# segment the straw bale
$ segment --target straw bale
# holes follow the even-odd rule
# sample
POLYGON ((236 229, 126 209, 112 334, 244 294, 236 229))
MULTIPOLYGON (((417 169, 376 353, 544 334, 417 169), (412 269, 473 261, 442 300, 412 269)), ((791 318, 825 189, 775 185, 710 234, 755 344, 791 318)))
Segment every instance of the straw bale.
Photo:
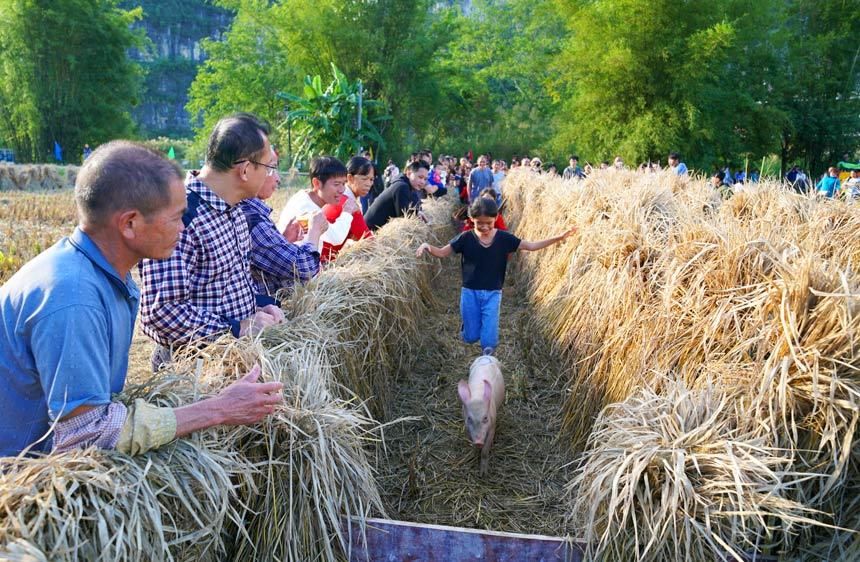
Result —
MULTIPOLYGON (((132 457, 111 451, 81 450, 36 457, 3 458, 0 474, 0 502, 5 507, 0 516, 0 552, 8 551, 18 556, 42 554, 48 560, 84 561, 105 558, 125 560, 221 560, 228 550, 221 532, 231 525, 241 525, 234 482, 254 472, 254 467, 234 452, 222 449, 214 432, 203 432, 193 440, 178 440, 174 444, 138 457, 132 457)), ((140 397, 163 405, 179 403, 179 379, 160 377, 141 386, 130 388, 125 399, 140 397)))
POLYGON ((12 167, 4 164, 0 164, 0 191, 10 191, 16 189, 16 185, 13 181, 12 174, 12 167))
MULTIPOLYGON (((0 491, 6 511, 0 515, 0 547, 10 557, 59 560, 140 559, 334 560, 349 557, 350 535, 341 531, 344 518, 385 514, 367 453, 381 438, 381 425, 370 415, 369 405, 380 404, 400 367, 409 362, 420 313, 432 300, 432 280, 437 267, 414 258, 418 240, 432 239, 444 227, 404 218, 384 227, 374 239, 358 243, 284 304, 289 322, 266 331, 254 340, 225 338, 205 346, 187 346, 169 369, 123 393, 126 400, 141 397, 162 405, 177 406, 215 395, 256 363, 263 365, 263 379, 283 381, 285 403, 257 427, 213 428, 136 459, 113 452, 89 450, 34 458, 4 459, 0 491)), ((440 202, 436 217, 451 211, 440 202)))
POLYGON ((320 317, 311 314, 292 318, 284 325, 267 330, 254 342, 225 338, 200 349, 188 349, 172 366, 174 371, 194 374, 196 392, 205 394, 216 393, 258 362, 263 366, 263 379, 283 382, 285 403, 259 427, 236 427, 221 436, 222 447, 235 451, 259 469, 239 491, 244 521, 231 555, 236 560, 335 560, 350 550, 349 537, 341 533, 342 518, 384 513, 365 449, 366 444, 379 438, 379 424, 371 418, 363 404, 355 397, 345 400, 337 396, 350 396, 349 390, 338 386, 334 372, 339 366, 332 362, 340 348, 335 339, 329 339, 320 317))
MULTIPOLYGON (((507 178, 508 218, 519 237, 542 239, 574 223, 580 230, 569 243, 529 255, 519 273, 531 287, 539 325, 556 341, 571 366, 563 426, 575 448, 600 446, 591 426, 600 409, 614 403, 627 404, 646 386, 661 400, 682 399, 657 374, 673 372, 680 383, 698 393, 712 384, 732 402, 714 418, 732 428, 732 412, 742 407, 755 424, 736 437, 781 457, 798 484, 774 488, 774 497, 806 511, 811 520, 798 520, 796 511, 770 513, 772 529, 746 534, 717 535, 731 542, 724 549, 752 546, 750 535, 787 549, 818 541, 823 536, 819 523, 828 521, 837 500, 860 480, 854 456, 860 407, 860 279, 857 274, 860 208, 842 202, 798 195, 777 184, 752 185, 723 202, 705 182, 658 174, 641 174, 611 171, 574 184, 518 172, 507 178)), ((630 519, 604 519, 605 527, 591 537, 618 545, 610 536, 637 536, 641 530, 630 519)), ((631 464, 640 450, 631 441, 616 451, 631 464)), ((838 532, 831 532, 831 546, 853 543, 838 532)), ((744 469, 730 476, 736 484, 752 477, 744 469)), ((652 414, 640 414, 641 431, 647 431, 652 414)), ((610 425, 601 430, 604 442, 614 435, 610 425)), ((743 515, 728 513, 744 530, 743 515)), ((636 408, 648 409, 640 399, 636 408)))
MULTIPOLYGON (((383 418, 393 377, 414 357, 409 348, 416 337, 422 311, 433 301, 432 278, 438 267, 415 259, 414 251, 421 241, 435 240, 437 229, 414 219, 396 219, 383 227, 374 238, 364 240, 345 249, 334 263, 314 280, 298 290, 285 306, 292 322, 307 322, 309 317, 324 328, 321 333, 331 347, 337 349, 335 362, 344 368, 336 370, 339 383, 365 401, 376 417, 383 418)), ((450 217, 451 204, 446 201, 428 203, 428 210, 436 217, 450 217)), ((446 223, 440 227, 450 229, 450 220, 446 223)))
POLYGON ((0 164, 0 191, 37 191, 66 189, 73 187, 77 175, 78 167, 68 166, 63 167, 47 164, 0 164))
MULTIPOLYGON (((432 299, 431 281, 434 267, 416 260, 413 252, 419 241, 433 237, 433 228, 414 219, 398 219, 385 226, 374 238, 350 246, 318 276, 284 302, 286 322, 263 332, 253 347, 226 339, 199 349, 191 348, 176 361, 175 370, 196 373, 197 388, 214 393, 258 361, 263 365, 265 378, 284 382, 285 405, 259 429, 238 428, 222 438, 226 444, 262 469, 254 481, 256 492, 241 498, 246 507, 244 532, 250 538, 237 542, 234 557, 244 560, 333 560, 347 555, 351 547, 340 526, 351 517, 384 513, 373 470, 365 451, 368 445, 381 439, 381 426, 370 414, 381 415, 395 376, 412 358, 409 349, 417 334, 417 318, 432 299)), ((449 213, 449 206, 436 214, 449 213)))
POLYGON ((737 398, 714 387, 691 391, 678 381, 666 380, 660 393, 645 387, 625 401, 608 407, 598 418, 582 463, 569 488, 572 495, 572 517, 585 534, 588 558, 616 560, 714 560, 725 554, 740 560, 746 550, 773 551, 783 548, 782 539, 790 536, 794 524, 809 522, 813 511, 787 498, 786 490, 798 486, 798 478, 790 471, 791 459, 785 452, 771 447, 751 430, 751 424, 733 406, 737 398))

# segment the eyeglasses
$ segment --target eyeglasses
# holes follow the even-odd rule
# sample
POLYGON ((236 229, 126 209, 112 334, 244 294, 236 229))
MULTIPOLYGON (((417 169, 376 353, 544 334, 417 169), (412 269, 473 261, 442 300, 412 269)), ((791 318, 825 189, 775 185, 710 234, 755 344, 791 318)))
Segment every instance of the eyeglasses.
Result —
POLYGON ((232 162, 234 166, 246 162, 250 163, 263 166, 267 168, 266 176, 272 176, 279 173, 279 170, 277 166, 270 165, 266 164, 256 161, 248 159, 243 159, 232 162))

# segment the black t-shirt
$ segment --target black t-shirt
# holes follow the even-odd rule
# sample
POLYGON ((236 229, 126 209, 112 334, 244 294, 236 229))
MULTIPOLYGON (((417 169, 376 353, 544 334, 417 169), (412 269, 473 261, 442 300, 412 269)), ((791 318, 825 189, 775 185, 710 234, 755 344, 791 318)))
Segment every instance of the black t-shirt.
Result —
POLYGON ((364 216, 366 223, 370 229, 375 231, 385 225, 390 219, 404 216, 410 212, 416 212, 421 210, 421 201, 406 176, 401 176, 380 194, 373 202, 364 216))
POLYGON ((458 235, 450 243, 454 252, 461 254, 461 260, 463 283, 463 287, 476 290, 501 290, 505 279, 508 255, 519 248, 521 240, 507 231, 497 230, 492 243, 489 247, 484 247, 480 242, 474 230, 469 230, 458 235))

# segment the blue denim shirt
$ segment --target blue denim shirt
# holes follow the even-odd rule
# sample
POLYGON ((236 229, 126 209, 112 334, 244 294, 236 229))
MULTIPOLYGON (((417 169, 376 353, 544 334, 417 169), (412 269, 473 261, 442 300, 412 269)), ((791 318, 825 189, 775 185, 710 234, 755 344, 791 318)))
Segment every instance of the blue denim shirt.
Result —
MULTIPOLYGON (((101 405, 110 403, 112 393, 120 392, 125 384, 129 351, 140 299, 139 290, 129 275, 123 281, 94 243, 83 231, 77 228, 70 237, 64 238, 28 263, 0 288, 0 435, 0 456, 15 455, 44 436, 53 422, 82 405, 101 405)), ((35 451, 50 450, 52 440, 48 437, 31 448, 35 451)))

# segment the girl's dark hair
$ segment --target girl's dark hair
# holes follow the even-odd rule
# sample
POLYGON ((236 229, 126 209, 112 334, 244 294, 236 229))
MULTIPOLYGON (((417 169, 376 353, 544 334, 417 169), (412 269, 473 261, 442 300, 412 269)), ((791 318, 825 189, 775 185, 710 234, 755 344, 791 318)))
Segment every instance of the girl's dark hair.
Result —
POLYGON ((491 188, 487 187, 489 188, 484 188, 479 194, 480 197, 490 197, 494 200, 498 199, 498 195, 495 189, 491 188))
POLYGON ((367 175, 374 169, 372 163, 366 158, 359 156, 354 156, 347 163, 347 173, 354 176, 357 175, 367 175))
POLYGON ((478 197, 470 204, 468 212, 470 218, 475 219, 479 217, 498 217, 498 207, 494 199, 483 197, 478 197))

